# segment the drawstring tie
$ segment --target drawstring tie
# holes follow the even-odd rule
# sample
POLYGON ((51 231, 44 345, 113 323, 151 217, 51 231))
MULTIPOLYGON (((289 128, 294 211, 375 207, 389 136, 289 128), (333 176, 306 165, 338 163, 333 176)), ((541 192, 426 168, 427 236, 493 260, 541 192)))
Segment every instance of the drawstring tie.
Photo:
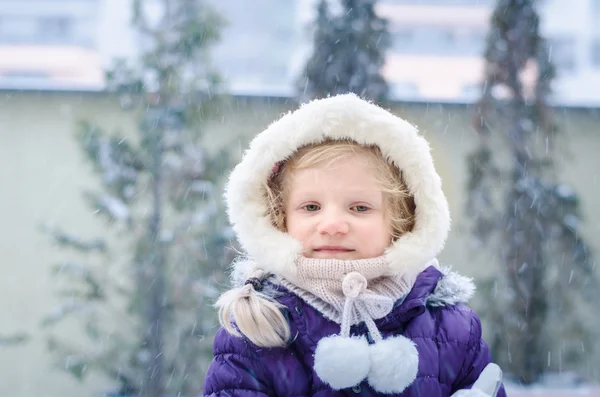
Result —
POLYGON ((358 272, 351 272, 345 276, 342 282, 342 289, 345 296, 341 328, 341 336, 346 338, 350 337, 350 320, 352 317, 352 311, 356 310, 360 319, 365 322, 371 336, 375 342, 379 341, 383 339, 373 319, 379 319, 390 313, 393 308, 394 302, 390 297, 379 295, 367 290, 367 280, 363 275, 358 272))
POLYGON ((334 389, 338 390, 358 385, 365 379, 379 393, 401 393, 415 380, 418 370, 418 354, 415 344, 409 339, 402 335, 384 339, 373 320, 384 317, 393 310, 394 300, 387 296, 377 294, 367 289, 368 280, 360 272, 350 272, 342 279, 342 290, 345 297, 340 330, 340 334, 322 338, 316 347, 314 369, 319 377, 334 389), (374 343, 370 345, 364 336, 350 336, 351 318, 357 317, 364 321, 374 343))

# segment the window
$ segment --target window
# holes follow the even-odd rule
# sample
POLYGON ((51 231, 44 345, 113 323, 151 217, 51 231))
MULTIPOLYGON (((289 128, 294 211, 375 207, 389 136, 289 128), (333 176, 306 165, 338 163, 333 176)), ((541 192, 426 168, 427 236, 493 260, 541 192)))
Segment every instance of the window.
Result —
POLYGON ((33 26, 31 18, 24 17, 19 15, 5 15, 0 18, 0 42, 13 44, 16 43, 26 43, 32 41, 32 36, 33 26))
POLYGON ((414 30, 407 28, 399 28, 391 33, 391 38, 394 48, 401 51, 405 49, 410 46, 414 38, 414 30))
POLYGON ((549 57, 559 71, 573 72, 576 68, 575 49, 575 39, 567 37, 563 38, 551 38, 549 41, 549 57))
POLYGON ((446 55, 469 56, 476 56, 481 55, 485 47, 485 32, 482 28, 476 27, 466 27, 440 26, 434 25, 430 26, 424 25, 409 27, 397 27, 392 33, 393 49, 398 52, 408 54, 427 54, 446 55))
POLYGON ((70 39, 72 27, 72 21, 70 18, 62 16, 54 16, 50 17, 42 17, 37 20, 37 35, 41 40, 51 42, 60 42, 67 41, 70 39))
POLYGON ((591 59, 592 65, 596 68, 600 69, 600 37, 599 39, 595 39, 592 43, 591 52, 591 59))

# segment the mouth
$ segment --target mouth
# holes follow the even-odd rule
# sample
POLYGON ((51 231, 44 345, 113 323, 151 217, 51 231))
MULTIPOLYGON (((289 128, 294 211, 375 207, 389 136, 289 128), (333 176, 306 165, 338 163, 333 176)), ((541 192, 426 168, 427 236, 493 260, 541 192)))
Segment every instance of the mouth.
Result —
POLYGON ((314 249, 312 250, 316 252, 331 253, 336 253, 351 252, 355 250, 347 248, 346 247, 336 246, 335 246, 322 246, 314 249))

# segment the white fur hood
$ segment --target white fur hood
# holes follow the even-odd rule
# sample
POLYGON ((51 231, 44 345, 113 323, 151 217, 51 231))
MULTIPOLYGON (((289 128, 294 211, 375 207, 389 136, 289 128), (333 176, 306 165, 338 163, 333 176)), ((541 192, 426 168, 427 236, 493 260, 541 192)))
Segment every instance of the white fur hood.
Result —
POLYGON ((350 139, 362 144, 377 145, 387 159, 401 169, 408 188, 415 198, 416 216, 414 229, 397 240, 384 252, 390 264, 389 275, 409 271, 420 272, 443 248, 450 226, 450 219, 447 201, 442 190, 440 178, 435 170, 427 141, 419 135, 416 127, 387 111, 352 94, 345 94, 310 102, 283 116, 254 138, 240 163, 232 171, 226 189, 225 195, 230 221, 241 245, 248 257, 266 271, 282 276, 295 276, 295 259, 303 252, 300 242, 275 228, 267 215, 267 204, 264 198, 264 183, 270 176, 275 164, 288 158, 301 147, 328 139, 350 139))

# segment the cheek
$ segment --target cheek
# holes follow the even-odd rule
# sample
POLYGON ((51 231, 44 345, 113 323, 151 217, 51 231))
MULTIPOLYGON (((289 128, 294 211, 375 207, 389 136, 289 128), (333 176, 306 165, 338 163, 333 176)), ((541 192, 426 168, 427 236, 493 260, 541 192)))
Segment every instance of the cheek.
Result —
POLYGON ((375 222, 371 221, 371 222, 364 223, 355 227, 355 230, 357 234, 361 235, 361 238, 367 239, 371 240, 377 238, 383 234, 383 225, 379 222, 375 222))
POLYGON ((382 219, 377 222, 373 222, 373 223, 369 229, 368 235, 373 236, 378 236, 377 240, 383 242, 387 244, 391 243, 392 239, 392 233, 393 229, 392 228, 391 222, 387 219, 382 219))
POLYGON ((305 227, 301 219, 293 215, 289 216, 289 214, 286 219, 286 229, 288 233, 294 237, 298 238, 302 237, 303 234, 306 234, 302 231, 306 228, 305 227))

